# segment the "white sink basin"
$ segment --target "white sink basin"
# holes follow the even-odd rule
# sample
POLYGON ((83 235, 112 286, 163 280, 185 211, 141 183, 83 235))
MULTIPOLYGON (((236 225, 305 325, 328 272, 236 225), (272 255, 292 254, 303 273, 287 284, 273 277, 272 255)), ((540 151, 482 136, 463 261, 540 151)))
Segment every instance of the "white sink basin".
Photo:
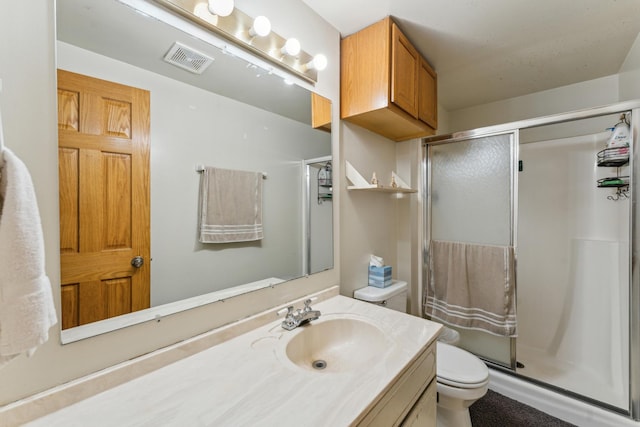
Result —
POLYGON ((286 345, 286 357, 297 366, 311 371, 322 372, 346 372, 367 368, 367 362, 373 358, 379 358, 391 346, 391 342, 383 331, 374 325, 365 321, 351 318, 335 318, 319 320, 298 329, 295 334, 286 345))

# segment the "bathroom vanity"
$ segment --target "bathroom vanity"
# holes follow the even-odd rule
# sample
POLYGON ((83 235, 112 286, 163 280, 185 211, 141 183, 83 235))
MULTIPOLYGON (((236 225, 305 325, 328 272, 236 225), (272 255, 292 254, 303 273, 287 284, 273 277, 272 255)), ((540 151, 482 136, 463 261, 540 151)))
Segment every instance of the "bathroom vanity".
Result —
MULTIPOLYGON (((181 426, 186 425, 245 426, 388 426, 405 425, 435 426, 436 394, 435 367, 435 342, 442 326, 429 321, 338 295, 337 288, 331 288, 318 294, 312 308, 322 311, 321 318, 288 332, 281 327, 282 319, 276 315, 282 306, 128 362, 102 373, 95 374, 17 403, 0 417, 11 425, 23 423, 31 409, 47 407, 50 412, 24 424, 31 426, 181 426)), ((291 303, 296 308, 304 306, 301 299, 291 303)))

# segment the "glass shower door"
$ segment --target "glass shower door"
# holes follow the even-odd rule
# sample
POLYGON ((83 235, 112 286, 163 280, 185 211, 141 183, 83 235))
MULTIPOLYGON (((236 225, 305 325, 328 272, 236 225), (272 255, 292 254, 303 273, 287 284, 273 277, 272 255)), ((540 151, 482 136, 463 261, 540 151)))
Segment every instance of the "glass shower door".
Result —
MULTIPOLYGON (((433 145, 427 145, 426 156, 426 182, 428 207, 425 228, 427 235, 425 247, 427 261, 429 257, 429 246, 434 241, 441 241, 508 247, 515 246, 515 210, 514 205, 515 172, 518 133, 513 132, 455 140, 440 141, 433 145)), ((515 370, 515 338, 497 336, 483 331, 455 328, 460 333, 461 339, 458 345, 485 359, 515 370)), ((425 262, 425 290, 433 273, 429 268, 429 262, 425 262)))

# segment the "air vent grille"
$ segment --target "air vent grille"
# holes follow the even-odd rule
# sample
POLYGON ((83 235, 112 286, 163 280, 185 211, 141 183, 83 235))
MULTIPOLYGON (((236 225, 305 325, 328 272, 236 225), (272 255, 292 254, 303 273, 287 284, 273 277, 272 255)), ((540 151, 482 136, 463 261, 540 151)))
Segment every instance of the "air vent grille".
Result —
POLYGON ((169 63, 196 74, 202 74, 207 67, 214 61, 214 59, 178 42, 175 42, 166 54, 164 60, 169 63))

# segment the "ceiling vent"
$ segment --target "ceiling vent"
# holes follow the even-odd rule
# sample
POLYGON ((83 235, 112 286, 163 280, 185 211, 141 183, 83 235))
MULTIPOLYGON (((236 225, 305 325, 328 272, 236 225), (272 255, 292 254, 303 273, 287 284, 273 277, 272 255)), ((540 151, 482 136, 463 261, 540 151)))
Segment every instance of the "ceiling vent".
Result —
POLYGON ((166 54, 164 58, 165 61, 176 66, 196 74, 202 74, 207 67, 214 61, 214 59, 178 42, 175 42, 166 54))

